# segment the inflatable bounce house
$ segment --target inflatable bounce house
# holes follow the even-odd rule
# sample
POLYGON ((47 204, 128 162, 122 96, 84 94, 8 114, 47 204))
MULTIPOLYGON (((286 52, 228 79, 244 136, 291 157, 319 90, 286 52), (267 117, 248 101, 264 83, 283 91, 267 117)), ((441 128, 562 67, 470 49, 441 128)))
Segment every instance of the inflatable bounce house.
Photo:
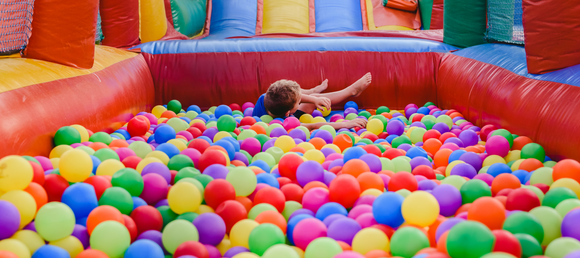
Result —
POLYGON ((519 257, 580 258, 580 132, 580 5, 574 1, 534 0, 259 0, 0 0, 0 215, 0 258, 127 258, 148 257, 219 258, 371 258, 386 257, 423 258, 500 258, 519 257), (364 75, 364 91, 327 102, 324 95, 311 95, 322 108, 298 117, 255 116, 262 95, 279 79, 292 80, 311 92, 339 92, 364 75))

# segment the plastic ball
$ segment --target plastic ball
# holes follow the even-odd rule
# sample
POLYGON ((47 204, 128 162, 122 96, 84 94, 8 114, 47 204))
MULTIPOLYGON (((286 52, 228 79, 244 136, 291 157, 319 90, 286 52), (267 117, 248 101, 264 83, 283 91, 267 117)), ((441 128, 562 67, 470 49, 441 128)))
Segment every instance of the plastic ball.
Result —
POLYGON ((464 221, 456 225, 450 230, 446 240, 447 244, 447 250, 451 257, 458 257, 473 258, 480 257, 492 251, 495 239, 495 238, 491 231, 484 225, 478 222, 472 221, 464 221))
POLYGON ((503 225, 503 229, 515 234, 521 233, 528 234, 534 237, 540 243, 542 243, 544 236, 544 230, 541 223, 536 217, 529 213, 523 212, 516 212, 507 217, 503 225))
POLYGON ((382 250, 389 253, 391 247, 390 246, 389 240, 385 234, 385 233, 378 229, 374 228, 365 228, 358 232, 355 236, 352 242, 352 250, 359 253, 364 255, 373 250, 382 250))
POLYGON ((410 194, 403 202, 401 209, 403 217, 408 224, 417 225, 423 227, 429 226, 435 222, 440 212, 440 208, 436 198, 429 193, 422 191, 417 191, 410 194))
POLYGON ((342 205, 346 208, 352 207, 354 203, 358 198, 360 194, 360 186, 356 178, 350 175, 345 174, 336 177, 331 183, 329 187, 329 194, 331 202, 336 202, 342 205))
POLYGON ((504 137, 500 135, 497 135, 490 137, 487 141, 485 145, 486 149, 486 152, 490 155, 497 155, 501 157, 505 157, 509 152, 510 148, 510 144, 508 140, 504 137))
POLYGON ((175 253, 176 249, 183 243, 187 241, 199 241, 199 235, 196 227, 190 222, 186 220, 175 220, 167 224, 163 230, 162 241, 164 248, 170 253, 175 253))
POLYGON ((327 233, 327 229, 325 225, 320 221, 314 218, 307 218, 300 221, 295 227, 293 231, 293 240, 296 246, 304 250, 313 240, 322 237, 326 237, 327 233))
POLYGON ((505 213, 505 209, 502 203, 496 199, 491 197, 481 197, 474 201, 471 206, 469 206, 467 217, 470 220, 478 221, 485 225, 492 230, 501 229, 503 224, 506 217, 505 213))
POLYGON ((405 198, 397 193, 391 192, 387 192, 377 197, 373 203, 373 208, 372 212, 375 220, 379 223, 395 228, 400 226, 404 222, 404 218, 401 211, 403 202, 405 198))
POLYGON ((125 252, 124 257, 128 258, 151 257, 164 257, 163 249, 155 242, 147 239, 143 239, 133 242, 125 252))
POLYGON ((248 243, 250 251, 259 255, 263 255, 268 248, 277 244, 282 244, 285 242, 284 233, 276 226, 272 224, 266 223, 257 226, 252 230, 250 234, 248 239, 248 243))
POLYGON ((20 215, 19 211, 15 205, 7 201, 0 200, 0 210, 2 210, 2 213, 0 213, 0 240, 5 239, 10 237, 17 232, 20 226, 20 215))
POLYGON ((227 181, 231 183, 235 190, 237 196, 247 196, 251 194, 255 190, 257 183, 256 176, 251 169, 243 167, 238 167, 231 169, 226 178, 227 181))
POLYGON ((130 245, 131 240, 129 232, 123 224, 116 221, 105 221, 96 226, 91 235, 90 242, 91 248, 102 251, 112 258, 122 257, 125 251, 130 245))
POLYGON ((110 187, 105 190, 103 194, 99 200, 99 204, 100 206, 104 205, 108 205, 112 206, 116 208, 124 214, 129 215, 133 209, 133 201, 128 191, 123 188, 119 187, 110 187))
POLYGON ((391 251, 392 255, 400 256, 405 257, 411 257, 421 250, 430 246, 429 241, 427 237, 420 229, 413 227, 403 227, 398 230, 392 235, 391 240, 391 251))

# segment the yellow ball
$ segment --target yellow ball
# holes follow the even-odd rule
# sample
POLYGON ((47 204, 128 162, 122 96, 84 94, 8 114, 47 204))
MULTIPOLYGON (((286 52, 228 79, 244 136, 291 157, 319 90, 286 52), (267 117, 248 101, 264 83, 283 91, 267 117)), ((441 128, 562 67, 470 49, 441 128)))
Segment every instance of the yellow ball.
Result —
POLYGON ((364 255, 370 251, 375 250, 382 250, 386 252, 390 252, 390 245, 389 240, 385 233, 378 229, 369 227, 361 230, 354 236, 352 243, 352 250, 359 253, 364 255))
POLYGON ((194 111, 188 111, 185 113, 185 117, 186 117, 192 120, 195 119, 198 115, 198 113, 194 111))
POLYGON ((311 123, 313 118, 311 114, 304 114, 299 118, 301 119, 299 119, 301 123, 311 123))
POLYGON ((465 162, 458 160, 456 160, 452 162, 447 166, 445 171, 446 177, 450 176, 450 173, 453 168, 458 164, 465 163, 465 162))
POLYGON ((206 124, 205 121, 204 121, 200 119, 194 119, 190 122, 189 126, 190 124, 190 126, 196 123, 200 123, 204 125, 206 124))
POLYGON ((284 153, 288 152, 291 149, 296 146, 295 142, 290 136, 285 135, 278 137, 273 145, 283 150, 284 153))
POLYGON ((243 253, 239 253, 232 257, 233 258, 259 258, 261 257, 253 253, 249 252, 241 252, 243 253))
POLYGON ((170 159, 168 156, 168 155, 161 151, 153 151, 149 153, 144 157, 146 158, 151 157, 156 158, 162 162, 163 164, 167 165, 170 159))
POLYGON ((18 240, 28 247, 31 253, 33 253, 39 248, 45 245, 45 242, 39 234, 33 231, 29 230, 21 230, 17 232, 10 238, 18 240))
POLYGON ((215 213, 215 212, 210 206, 204 205, 200 205, 196 211, 194 212, 198 214, 209 213, 215 213))
POLYGON ((158 118, 160 118, 163 113, 164 112, 168 110, 163 106, 161 105, 158 105, 156 106, 152 109, 151 113, 158 118))
POLYGON ((167 118, 163 117, 162 118, 158 118, 158 124, 164 123, 164 122, 168 120, 167 118))
POLYGON ((33 170, 31 165, 29 161, 19 156, 11 155, 0 159, 0 191, 7 192, 13 190, 21 190, 25 189, 29 185, 33 178, 33 170))
POLYGON ((171 210, 178 214, 182 214, 186 212, 194 212, 198 209, 201 204, 202 198, 200 191, 194 184, 187 182, 179 182, 171 187, 167 197, 169 208, 170 206, 171 210))
POLYGON ((302 148, 306 151, 314 149, 316 149, 314 145, 308 142, 301 142, 303 143, 299 143, 297 146, 302 148))
POLYGON ((53 167, 53 169, 59 168, 59 166, 60 158, 51 158, 50 161, 53 167))
POLYGON ((326 108, 323 107, 323 109, 319 109, 318 107, 318 111, 320 111, 324 117, 328 116, 330 114, 331 110, 331 108, 326 109, 326 108))
POLYGON ((513 150, 512 152, 511 150, 505 158, 505 161, 509 163, 509 162, 514 161, 515 161, 521 158, 521 151, 519 150, 513 150))
POLYGON ((371 188, 368 189, 364 191, 360 194, 361 197, 367 195, 371 195, 377 197, 383 193, 383 192, 377 189, 371 188))
POLYGON ((231 241, 229 239, 225 238, 221 241, 221 243, 216 246, 218 250, 219 250, 222 256, 232 247, 231 245, 231 241))
POLYGON ((322 149, 329 148, 334 150, 335 152, 340 154, 341 152, 340 148, 337 145, 333 144, 326 144, 326 145, 322 147, 322 149))
POLYGON ((75 257, 81 252, 84 250, 83 244, 80 241, 80 240, 73 236, 67 236, 67 237, 54 241, 50 241, 49 245, 57 246, 62 248, 67 251, 70 255, 70 257, 75 257))
POLYGON ((89 134, 87 130, 84 126, 76 124, 70 126, 74 128, 75 128, 79 133, 81 137, 81 142, 85 142, 89 141, 89 134))
POLYGON ((316 117, 312 119, 311 123, 324 123, 327 121, 322 117, 316 117))
POLYGON ((21 219, 19 228, 21 229, 32 221, 36 214, 37 208, 36 202, 34 198, 27 192, 20 190, 13 190, 8 192, 7 192, 0 196, 0 200, 7 201, 15 205, 19 212, 21 219))
POLYGON ((31 256, 31 252, 27 247, 27 246, 20 241, 15 239, 5 239, 0 241, 0 250, 3 251, 8 251, 13 253, 20 258, 30 258, 31 256))
POLYGON ((314 149, 310 150, 309 150, 304 153, 304 158, 306 158, 308 160, 312 160, 317 162, 321 164, 324 162, 325 158, 324 154, 321 151, 314 149))
POLYGON ((402 210, 402 214, 406 222, 410 224, 415 225, 422 227, 426 227, 434 223, 439 215, 440 209, 439 204, 436 198, 432 195, 426 192, 422 191, 415 191, 408 196, 403 202, 401 210, 402 210))
POLYGON ((291 246, 292 250, 293 248, 296 253, 297 253, 300 258, 304 258, 304 251, 298 247, 294 246, 291 246))
POLYGON ((517 160, 513 163, 511 167, 510 167, 512 171, 515 171, 519 169, 519 167, 524 160, 525 159, 520 159, 518 160, 517 160))
POLYGON ((577 196, 580 196, 580 183, 579 183, 573 179, 569 178, 562 178, 557 180, 551 184, 550 189, 553 189, 559 187, 564 187, 569 189, 576 193, 577 196))
POLYGON ((97 167, 96 174, 100 176, 103 175, 113 176, 114 174, 115 173, 121 169, 125 168, 125 165, 121 162, 117 160, 113 159, 109 159, 104 161, 97 167))
POLYGON ((67 152, 62 155, 60 159, 59 164, 60 175, 64 177, 68 182, 81 182, 87 179, 91 174, 93 167, 93 163, 91 157, 85 152, 81 150, 74 149, 67 152))
POLYGON ((214 135, 214 140, 213 138, 214 143, 226 137, 232 137, 232 136, 229 132, 223 131, 221 131, 219 132, 214 135))
POLYGON ((62 155, 63 154, 68 151, 73 150, 73 149, 71 146, 67 145, 59 145, 52 149, 49 155, 49 157, 50 159, 55 158, 60 158, 62 155))
POLYGON ((491 155, 486 158, 485 159, 483 163, 482 167, 489 166, 490 166, 497 163, 501 163, 506 164, 505 160, 501 157, 497 155, 491 155))
POLYGON ((241 246, 249 248, 248 239, 249 241, 249 236, 252 230, 260 224, 250 219, 245 219, 237 222, 232 228, 230 234, 230 240, 232 246, 241 246))
POLYGON ((140 173, 141 173, 145 166, 149 165, 148 164, 156 162, 164 164, 162 161, 157 158, 153 157, 146 157, 138 163, 136 170, 140 173))
POLYGON ((418 127, 412 127, 408 129, 407 129, 405 133, 407 136, 408 137, 410 138, 411 136, 411 132, 418 127))

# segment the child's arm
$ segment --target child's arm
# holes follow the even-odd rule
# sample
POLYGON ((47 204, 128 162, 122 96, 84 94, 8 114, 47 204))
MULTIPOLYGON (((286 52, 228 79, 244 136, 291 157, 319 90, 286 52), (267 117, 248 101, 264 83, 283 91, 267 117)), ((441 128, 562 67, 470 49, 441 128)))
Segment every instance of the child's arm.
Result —
POLYGON ((322 97, 317 97, 309 95, 303 94, 301 94, 301 98, 300 103, 309 103, 314 104, 317 108, 322 109, 324 108, 329 109, 331 105, 331 103, 330 99, 322 97))
POLYGON ((353 119, 353 120, 336 123, 321 122, 319 123, 307 123, 309 124, 302 123, 301 125, 305 127, 309 130, 312 130, 317 129, 324 125, 328 125, 332 126, 335 130, 340 130, 338 129, 346 128, 350 129, 351 128, 358 127, 365 128, 367 123, 367 121, 363 119, 353 119))

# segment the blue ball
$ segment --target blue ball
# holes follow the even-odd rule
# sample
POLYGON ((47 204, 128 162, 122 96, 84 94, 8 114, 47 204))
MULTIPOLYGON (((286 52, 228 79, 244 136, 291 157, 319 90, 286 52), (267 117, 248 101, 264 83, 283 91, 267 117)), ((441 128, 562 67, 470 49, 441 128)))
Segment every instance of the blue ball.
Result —
POLYGON ((240 142, 232 137, 225 137, 220 140, 224 140, 227 141, 231 143, 235 149, 235 152, 239 152, 240 150, 240 142))
POLYGON ((218 118, 224 115, 232 115, 233 112, 232 111, 230 107, 226 105, 219 105, 215 110, 215 116, 218 118))
POLYGON ((199 106, 195 105, 192 105, 188 107, 187 110, 188 111, 194 111, 198 113, 199 115, 202 112, 199 106))
POLYGON ((258 167, 266 172, 270 172, 270 168, 268 164, 265 161, 261 160, 257 160, 253 162, 248 166, 253 166, 258 167))
POLYGON ((100 159, 95 156, 91 155, 90 157, 91 157, 93 164, 93 168, 92 173, 95 174, 96 174, 96 171, 98 167, 101 163, 100 159))
POLYGON ((359 147, 350 147, 344 154, 344 158, 343 156, 344 163, 352 159, 357 159, 361 157, 363 155, 368 153, 363 149, 359 147))
POLYGON ((525 184, 527 182, 526 177, 528 176, 529 172, 525 170, 517 170, 511 173, 517 177, 520 181, 521 184, 525 184))
POLYGON ((430 111, 430 109, 426 107, 421 107, 417 110, 417 114, 418 113, 425 115, 429 115, 430 111))
POLYGON ((276 118, 273 120, 277 120, 283 122, 284 122, 284 119, 280 118, 276 118))
POLYGON ((191 121, 192 120, 187 117, 180 117, 180 119, 181 119, 189 124, 191 121))
POLYGON ((164 143, 157 146, 158 147, 154 150, 163 152, 170 158, 180 153, 179 149, 174 145, 170 143, 164 143))
POLYGON ((512 173, 511 169, 508 165, 501 163, 495 163, 488 167, 487 173, 495 177, 503 173, 512 173))
POLYGON ((75 184, 74 184, 65 189, 61 198, 61 202, 69 206, 75 215, 75 218, 80 218, 87 217, 92 210, 98 207, 98 202, 95 190, 93 186, 89 184, 80 182, 75 184))
POLYGON ((210 145, 214 143, 213 142, 209 137, 205 136, 201 136, 195 139, 202 139, 208 142, 210 145))
POLYGON ((134 242, 129 246, 125 252, 124 257, 127 258, 165 258, 164 253, 162 248, 156 243, 150 240, 146 239, 141 239, 134 242))
POLYGON ((257 122, 261 122, 262 121, 260 117, 256 116, 252 116, 256 121, 257 122))
POLYGON ((36 250, 32 256, 32 258, 70 258, 70 254, 64 249, 63 248, 51 245, 44 245, 42 246, 36 250))
POLYGON ((155 141, 156 143, 160 144, 165 143, 170 140, 176 138, 176 133, 174 129, 170 126, 169 125, 165 125, 157 128, 154 135, 155 141))
POLYGON ((422 157, 427 158, 429 157, 426 151, 420 147, 412 147, 406 152, 406 156, 412 159, 416 157, 422 157))
POLYGON ((333 214, 340 214, 346 216, 348 215, 348 211, 340 204, 333 202, 323 204, 316 213, 316 218, 322 221, 327 217, 333 214))
POLYGON ((258 183, 263 183, 279 189, 280 187, 279 183, 275 176, 275 175, 268 173, 261 173, 257 175, 256 174, 257 182, 258 183))
POLYGON ((393 228, 399 227, 405 221, 402 215, 402 211, 401 210, 403 202, 405 198, 402 196, 394 192, 387 192, 378 196, 373 203, 372 208, 373 215, 375 219, 378 223, 387 225, 393 228))
POLYGON ((288 221, 286 234, 287 236, 288 241, 293 245, 294 245, 293 235, 293 231, 297 224, 301 221, 308 218, 315 218, 311 215, 307 214, 300 214, 293 217, 288 221))
MULTIPOLYGON (((229 159, 232 160, 234 159, 236 150, 234 146, 230 141, 222 139, 221 139, 213 144, 216 145, 220 146, 224 148, 228 154, 229 159)), ((230 138, 232 137, 228 137, 226 138, 230 138)))
POLYGON ((123 129, 118 129, 120 130, 116 130, 115 133, 118 133, 124 136, 127 140, 131 138, 131 135, 128 133, 129 132, 123 129))
POLYGON ((195 118, 202 118, 205 120, 203 121, 208 121, 210 118, 211 117, 206 114, 201 113, 195 118))
POLYGON ((348 108, 353 108, 357 110, 358 110, 358 106, 356 102, 352 101, 349 101, 345 104, 344 109, 345 111, 348 108))
POLYGON ((380 139, 380 138, 376 140, 375 139, 374 143, 377 144, 384 142, 389 142, 385 139, 380 139))
POLYGON ((147 139, 147 143, 152 143, 155 139, 154 140, 155 134, 153 134, 147 139))
POLYGON ((526 183, 529 182, 529 179, 530 181, 532 174, 535 172, 533 171, 531 172, 530 172, 526 175, 525 180, 526 183))
POLYGON ((467 151, 463 150, 457 150, 453 152, 452 152, 449 157, 448 159, 448 163, 450 163, 456 160, 460 160, 458 159, 467 151))
POLYGON ((139 197, 132 197, 133 201, 133 210, 138 207, 143 206, 144 206, 148 205, 144 200, 139 197))
POLYGON ((394 139, 398 137, 397 135, 389 135, 385 140, 390 144, 394 139))

